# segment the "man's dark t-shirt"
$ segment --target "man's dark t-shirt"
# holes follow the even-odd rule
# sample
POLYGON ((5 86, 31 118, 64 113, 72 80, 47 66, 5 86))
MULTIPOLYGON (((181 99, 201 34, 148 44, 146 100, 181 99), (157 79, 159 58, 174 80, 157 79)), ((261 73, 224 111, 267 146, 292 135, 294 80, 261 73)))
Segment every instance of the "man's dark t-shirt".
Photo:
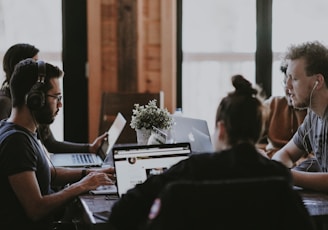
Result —
POLYGON ((26 129, 13 123, 2 120, 0 123, 0 182, 1 186, 0 195, 0 226, 11 226, 12 229, 17 229, 22 226, 26 229, 47 229, 50 220, 47 218, 38 222, 33 222, 27 217, 25 212, 9 183, 8 178, 9 176, 26 171, 33 171, 35 172, 42 196, 52 193, 51 186, 50 188, 51 176, 49 166, 46 156, 46 154, 38 141, 36 133, 32 133, 26 129))

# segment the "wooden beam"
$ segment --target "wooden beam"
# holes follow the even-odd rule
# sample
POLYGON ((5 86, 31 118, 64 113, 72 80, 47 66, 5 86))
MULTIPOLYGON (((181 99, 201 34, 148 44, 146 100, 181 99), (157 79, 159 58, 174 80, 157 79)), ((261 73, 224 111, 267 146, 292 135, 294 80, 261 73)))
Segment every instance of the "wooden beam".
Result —
POLYGON ((118 51, 118 84, 118 90, 121 92, 137 92, 137 7, 136 0, 119 0, 118 3, 118 14, 119 14, 117 23, 118 25, 117 32, 118 30, 118 37, 117 41, 118 51))
POLYGON ((89 142, 93 141, 98 135, 99 122, 101 106, 101 92, 99 92, 101 88, 102 82, 102 63, 101 46, 102 42, 101 37, 101 0, 87 0, 87 23, 88 53, 88 87, 89 99, 88 103, 89 123, 89 142))
POLYGON ((161 2, 161 88, 164 92, 164 96, 165 100, 164 105, 170 112, 174 112, 176 108, 176 99, 177 65, 176 67, 177 61, 176 51, 177 49, 177 6, 176 0, 166 0, 161 2))

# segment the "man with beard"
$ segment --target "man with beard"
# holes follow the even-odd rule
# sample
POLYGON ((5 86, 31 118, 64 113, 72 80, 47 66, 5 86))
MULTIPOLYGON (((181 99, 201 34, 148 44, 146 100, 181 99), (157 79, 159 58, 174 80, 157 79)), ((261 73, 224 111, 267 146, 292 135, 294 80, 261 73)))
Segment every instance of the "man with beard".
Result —
POLYGON ((0 121, 0 181, 1 185, 0 200, 0 228, 10 227, 12 229, 52 229, 53 216, 67 204, 79 195, 102 185, 108 185, 113 183, 111 179, 114 172, 114 168, 104 168, 83 170, 70 168, 56 168, 50 165, 45 151, 37 136, 36 131, 39 124, 51 124, 62 106, 61 99, 61 91, 59 79, 62 75, 62 71, 51 64, 31 59, 20 61, 16 66, 10 82, 10 88, 12 96, 12 110, 9 119, 0 121), (56 193, 50 188, 54 185, 66 185, 71 184, 56 193))
MULTIPOLYGON (((266 117, 265 128, 263 134, 262 143, 258 146, 263 148, 268 157, 270 158, 290 140, 293 136, 299 127, 302 123, 307 113, 307 109, 297 109, 293 107, 291 98, 287 88, 286 89, 287 74, 286 76, 287 67, 287 63, 284 61, 282 61, 280 69, 283 74, 283 83, 285 94, 284 96, 272 96, 263 103, 267 108, 269 112, 266 117)), ((320 170, 317 160, 313 155, 313 153, 307 153, 297 161, 292 169, 303 171, 316 172, 320 170)))
MULTIPOLYGON (((39 55, 39 49, 32 45, 27 43, 16 43, 9 48, 5 53, 3 57, 3 70, 5 74, 5 78, 1 86, 0 93, 0 120, 6 119, 10 116, 11 110, 11 96, 9 84, 15 65, 22 60, 27 58, 31 58, 38 61, 39 55)), ((105 133, 96 138, 92 143, 79 143, 68 141, 60 141, 56 139, 51 130, 49 125, 39 125, 37 132, 41 142, 50 153, 70 153, 74 152, 87 153, 87 152, 94 153, 98 153, 104 140, 108 137, 107 133, 105 133)))
POLYGON ((274 155, 272 159, 282 161, 287 167, 291 168, 294 162, 307 153, 313 152, 318 161, 321 172, 304 172, 292 170, 294 184, 303 188, 328 192, 328 170, 327 166, 328 162, 328 109, 328 51, 327 47, 316 41, 314 42, 308 42, 298 45, 293 45, 289 47, 284 59, 288 61, 287 74, 287 80, 286 85, 294 107, 300 109, 308 109, 308 113, 303 122, 291 140, 280 150, 274 155))

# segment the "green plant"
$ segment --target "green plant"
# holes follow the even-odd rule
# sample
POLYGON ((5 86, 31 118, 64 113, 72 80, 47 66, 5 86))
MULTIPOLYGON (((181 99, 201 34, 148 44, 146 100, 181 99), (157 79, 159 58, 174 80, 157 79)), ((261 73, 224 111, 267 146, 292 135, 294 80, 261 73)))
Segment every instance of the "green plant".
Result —
POLYGON ((134 104, 134 107, 131 122, 130 124, 131 128, 135 129, 139 129, 143 128, 148 129, 152 129, 153 126, 160 129, 167 129, 171 128, 172 124, 172 119, 171 115, 166 108, 162 109, 157 107, 156 103, 157 101, 155 98, 154 100, 150 100, 148 104, 144 105, 134 104))

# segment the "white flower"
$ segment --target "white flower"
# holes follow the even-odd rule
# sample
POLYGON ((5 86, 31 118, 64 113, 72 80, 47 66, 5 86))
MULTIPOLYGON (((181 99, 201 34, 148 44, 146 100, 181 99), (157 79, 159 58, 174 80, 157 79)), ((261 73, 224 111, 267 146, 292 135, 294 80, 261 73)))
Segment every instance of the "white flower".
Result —
POLYGON ((156 99, 149 101, 148 105, 144 105, 134 104, 134 107, 131 122, 130 124, 131 128, 135 129, 139 129, 143 128, 148 129, 152 129, 153 126, 160 129, 167 129, 171 128, 172 124, 172 119, 171 115, 165 107, 165 109, 161 109, 157 107, 156 103, 156 99))

